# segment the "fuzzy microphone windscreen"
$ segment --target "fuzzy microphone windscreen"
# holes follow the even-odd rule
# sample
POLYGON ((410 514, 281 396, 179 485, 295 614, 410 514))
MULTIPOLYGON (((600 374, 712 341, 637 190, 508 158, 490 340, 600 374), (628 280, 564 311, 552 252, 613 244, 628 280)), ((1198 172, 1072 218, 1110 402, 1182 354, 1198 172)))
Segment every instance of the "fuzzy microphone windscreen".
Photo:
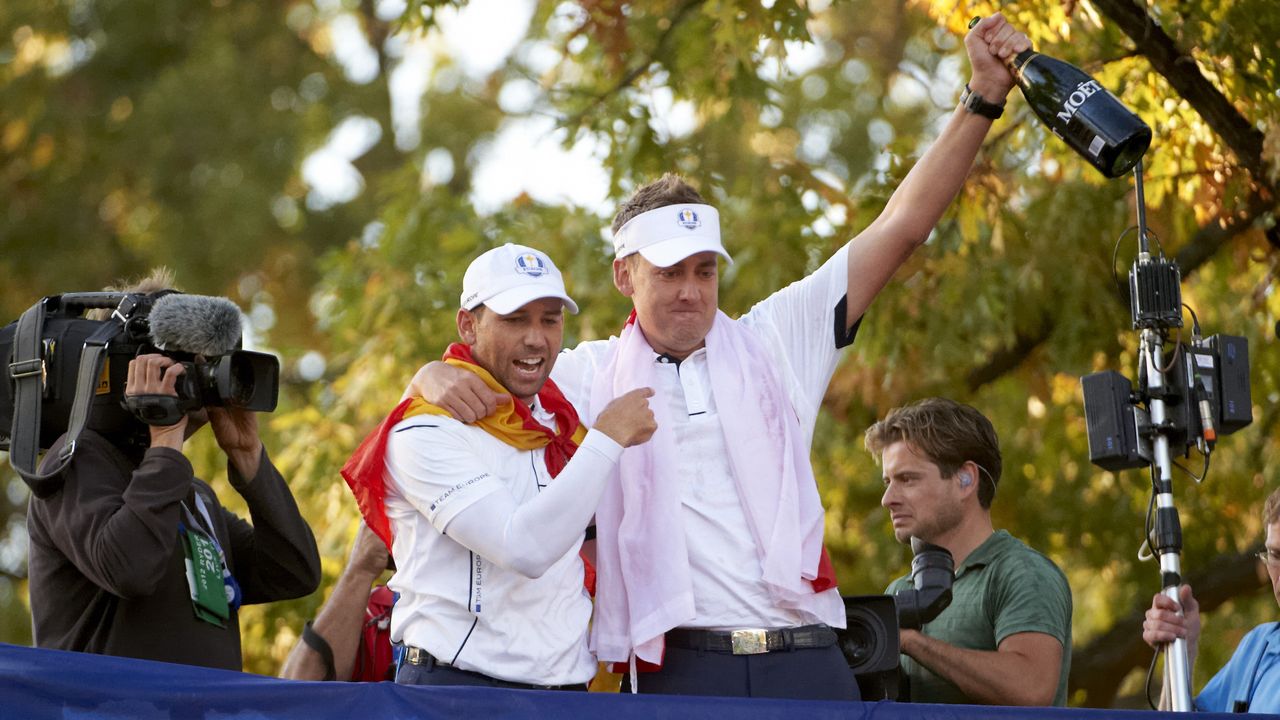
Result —
POLYGON ((227 298, 175 293, 164 296, 155 301, 149 317, 152 340, 157 347, 170 351, 181 351, 208 356, 224 355, 235 349, 241 338, 241 316, 239 308, 227 298))

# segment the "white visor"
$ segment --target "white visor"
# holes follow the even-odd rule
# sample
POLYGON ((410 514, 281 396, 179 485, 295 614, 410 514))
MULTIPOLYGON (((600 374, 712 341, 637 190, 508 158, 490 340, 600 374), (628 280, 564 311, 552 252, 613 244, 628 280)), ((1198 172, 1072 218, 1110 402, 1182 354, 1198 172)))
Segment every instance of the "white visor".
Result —
POLYGON ((648 261, 657 267, 670 267, 695 254, 703 252, 714 252, 732 263, 732 258, 722 245, 718 211, 713 206, 702 204, 680 204, 657 208, 633 217, 618 230, 613 239, 616 260, 638 252, 648 261))
POLYGON ((504 315, 512 313, 530 302, 545 298, 559 298, 570 313, 578 313, 578 306, 567 294, 561 273, 545 253, 528 247, 509 243, 483 253, 470 264, 464 275, 460 304, 463 309, 472 310, 482 304, 498 314, 504 315))

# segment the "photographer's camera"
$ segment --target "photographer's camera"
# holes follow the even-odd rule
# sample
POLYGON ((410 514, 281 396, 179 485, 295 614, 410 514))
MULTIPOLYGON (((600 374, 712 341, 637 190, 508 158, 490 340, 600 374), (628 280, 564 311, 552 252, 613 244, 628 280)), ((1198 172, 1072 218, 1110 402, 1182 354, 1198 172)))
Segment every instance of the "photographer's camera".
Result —
POLYGON ((39 496, 58 488, 57 474, 70 460, 79 432, 87 426, 127 443, 146 444, 146 426, 176 425, 187 413, 205 407, 231 407, 260 412, 274 411, 278 399, 279 363, 274 355, 242 350, 240 311, 229 299, 164 291, 149 293, 98 292, 61 294, 41 299, 17 321, 0 330, 0 356, 7 357, 0 386, 0 448, 10 449, 10 463, 39 496), (127 367, 134 357, 157 352, 184 366, 175 387, 176 395, 152 394, 126 395, 127 367), (49 448, 63 434, 69 436, 56 466, 43 473, 36 472, 36 452, 49 448), (104 320, 85 315, 111 310, 104 320))

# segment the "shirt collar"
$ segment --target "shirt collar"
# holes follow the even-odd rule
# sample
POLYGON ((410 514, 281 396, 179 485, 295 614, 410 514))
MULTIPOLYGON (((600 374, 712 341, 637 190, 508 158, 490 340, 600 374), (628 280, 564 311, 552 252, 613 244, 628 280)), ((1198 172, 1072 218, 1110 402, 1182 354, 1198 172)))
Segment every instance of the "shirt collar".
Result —
POLYGON ((1280 622, 1272 623, 1272 628, 1267 632, 1266 641, 1266 648, 1265 653, 1272 654, 1280 653, 1280 622))
POLYGON ((555 429, 556 425, 555 417, 554 413, 546 409, 542 404, 539 397, 535 396, 529 407, 531 417, 537 422, 542 425, 550 428, 555 429))
POLYGON ((1007 546, 1006 540, 1011 538, 1008 532, 1002 529, 994 532, 981 544, 971 552, 956 572, 957 576, 970 569, 982 567, 989 564, 1003 554, 1007 546))
POLYGON ((704 346, 690 353, 684 360, 680 360, 666 353, 662 353, 654 352, 654 359, 655 363, 664 364, 670 364, 674 365, 678 368, 683 362, 698 359, 706 355, 706 347, 704 346))

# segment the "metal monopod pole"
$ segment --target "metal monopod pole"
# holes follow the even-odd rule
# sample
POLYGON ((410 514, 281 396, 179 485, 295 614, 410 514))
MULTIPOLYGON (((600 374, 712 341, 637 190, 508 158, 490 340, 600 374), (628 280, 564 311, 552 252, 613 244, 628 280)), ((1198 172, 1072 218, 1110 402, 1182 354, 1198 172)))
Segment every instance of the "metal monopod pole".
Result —
MULTIPOLYGON (((1162 366, 1162 341, 1160 332, 1152 329, 1142 330, 1142 362, 1145 366, 1141 375, 1147 379, 1148 405, 1153 432, 1151 473, 1156 502, 1155 529, 1155 550, 1160 563, 1163 594, 1180 604, 1182 534, 1178 513, 1173 501, 1172 486, 1172 465, 1168 436, 1163 430, 1166 419, 1166 409, 1163 397, 1164 379, 1160 370, 1162 366)), ((1165 675, 1172 711, 1191 712, 1192 706, 1190 665, 1186 640, 1177 637, 1166 649, 1165 675)))
MULTIPOLYGON (((1140 329, 1140 345, 1139 376, 1149 413, 1152 455, 1150 469, 1156 504, 1154 550, 1159 558, 1163 594, 1180 604, 1182 532, 1172 493, 1172 461, 1169 444, 1169 432, 1174 428, 1166 412, 1165 364, 1163 358, 1164 330, 1181 325, 1180 274, 1175 263, 1154 260, 1151 256, 1146 227, 1145 195, 1143 185, 1143 165, 1140 161, 1134 168, 1139 247, 1138 258, 1134 266, 1132 307, 1134 327, 1140 329)), ((1191 676, 1186 640, 1178 638, 1166 647, 1165 674, 1173 711, 1192 711, 1191 676)), ((1177 353, 1181 349, 1175 346, 1172 352, 1177 353)))

